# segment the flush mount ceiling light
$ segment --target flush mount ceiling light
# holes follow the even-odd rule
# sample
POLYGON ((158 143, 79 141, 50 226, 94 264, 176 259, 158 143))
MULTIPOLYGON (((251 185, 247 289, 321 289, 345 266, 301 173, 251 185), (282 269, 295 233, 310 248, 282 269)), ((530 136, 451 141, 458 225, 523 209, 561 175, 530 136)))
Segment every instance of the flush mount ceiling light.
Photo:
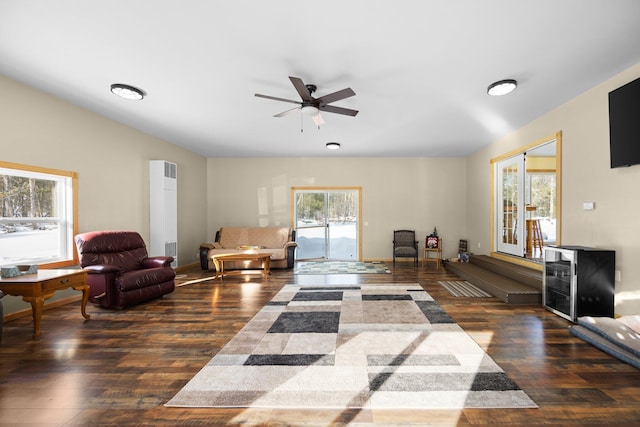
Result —
POLYGON ((326 144, 326 148, 330 150, 336 150, 340 148, 341 146, 341 144, 336 142, 330 142, 326 144))
POLYGON ((125 99, 132 100, 142 100, 146 94, 145 92, 135 87, 129 85, 117 83, 111 85, 111 92, 125 99))
POLYGON ((488 95, 493 96, 500 96, 505 95, 511 92, 516 89, 517 85, 517 81, 512 79, 504 79, 506 80, 501 80, 493 83, 488 87, 487 91, 488 95))

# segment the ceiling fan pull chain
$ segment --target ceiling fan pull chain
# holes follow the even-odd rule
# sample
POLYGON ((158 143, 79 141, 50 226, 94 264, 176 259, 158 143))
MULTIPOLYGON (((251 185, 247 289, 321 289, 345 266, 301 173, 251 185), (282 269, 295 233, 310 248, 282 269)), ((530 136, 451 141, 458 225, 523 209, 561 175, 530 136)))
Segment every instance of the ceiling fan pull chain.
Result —
POLYGON ((303 116, 302 111, 301 109, 300 116, 301 132, 302 134, 303 132, 303 116))

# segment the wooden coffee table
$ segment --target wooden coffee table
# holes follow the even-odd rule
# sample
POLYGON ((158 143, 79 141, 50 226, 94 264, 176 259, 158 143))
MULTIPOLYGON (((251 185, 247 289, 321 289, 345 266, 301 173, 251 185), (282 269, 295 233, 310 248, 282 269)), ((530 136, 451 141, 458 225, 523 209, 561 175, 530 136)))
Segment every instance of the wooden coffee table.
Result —
POLYGON ((89 296, 89 287, 87 283, 87 272, 83 270, 73 269, 46 269, 44 270, 38 270, 37 273, 8 278, 0 278, 0 290, 7 294, 15 296, 22 296, 23 300, 31 304, 34 324, 34 330, 33 337, 38 338, 41 334, 41 318, 45 299, 50 299, 56 291, 71 288, 82 291, 81 315, 86 319, 91 318, 86 312, 86 307, 89 296))
POLYGON ((213 255, 212 257, 216 270, 216 278, 221 278, 225 275, 224 263, 230 261, 260 261, 264 276, 270 274, 270 258, 271 254, 263 253, 234 253, 228 254, 213 255))

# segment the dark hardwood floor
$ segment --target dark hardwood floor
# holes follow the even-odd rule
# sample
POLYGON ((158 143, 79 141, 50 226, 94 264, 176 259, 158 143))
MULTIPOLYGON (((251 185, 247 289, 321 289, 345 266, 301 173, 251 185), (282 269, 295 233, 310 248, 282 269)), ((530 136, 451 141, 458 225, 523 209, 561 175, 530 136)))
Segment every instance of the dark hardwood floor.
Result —
MULTIPOLYGON (((3 340, 0 346, 0 426, 124 426, 305 425, 417 425, 606 425, 615 426, 640 425, 640 371, 611 357, 570 335, 568 322, 537 306, 509 306, 494 298, 454 298, 438 284, 438 280, 456 280, 455 276, 431 266, 416 269, 409 263, 398 263, 396 269, 389 264, 393 274, 303 276, 276 269, 267 280, 256 274, 235 276, 178 287, 174 293, 156 301, 121 311, 108 311, 91 305, 86 309, 92 318, 85 322, 80 314, 79 302, 46 310, 42 319, 42 338, 33 341, 31 317, 25 317, 5 323, 3 340), (420 283, 538 405, 540 409, 435 411, 328 411, 165 408, 164 403, 183 387, 285 283, 420 283)), ((194 268, 183 281, 211 275, 194 268)))

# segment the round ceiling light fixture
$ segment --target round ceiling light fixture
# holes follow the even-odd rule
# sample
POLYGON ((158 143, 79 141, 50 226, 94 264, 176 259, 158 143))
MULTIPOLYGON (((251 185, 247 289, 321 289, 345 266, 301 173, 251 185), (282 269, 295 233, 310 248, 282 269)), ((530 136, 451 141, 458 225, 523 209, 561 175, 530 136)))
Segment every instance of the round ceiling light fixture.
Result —
POLYGON ((513 79, 504 79, 506 80, 501 80, 493 83, 488 87, 487 91, 488 95, 493 96, 500 96, 505 95, 515 90, 517 86, 517 81, 513 79))
POLYGON ((316 107, 312 105, 303 103, 302 107, 301 105, 301 110, 303 114, 311 116, 315 116, 319 114, 319 109, 316 107))
POLYGON ((117 83, 111 85, 111 91, 112 93, 121 97, 125 99, 132 100, 141 100, 145 97, 146 93, 140 89, 126 84, 117 83))
POLYGON ((336 150, 340 148, 341 146, 341 144, 336 142, 330 142, 326 144, 326 148, 330 150, 336 150))

